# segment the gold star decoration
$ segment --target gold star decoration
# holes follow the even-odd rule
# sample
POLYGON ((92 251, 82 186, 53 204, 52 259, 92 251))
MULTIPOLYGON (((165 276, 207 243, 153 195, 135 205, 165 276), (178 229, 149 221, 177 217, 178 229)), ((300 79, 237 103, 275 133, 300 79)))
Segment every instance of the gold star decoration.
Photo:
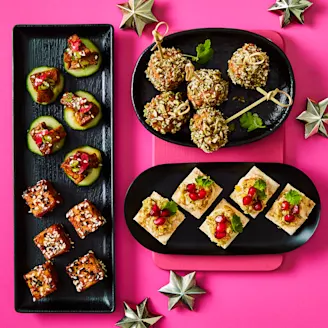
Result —
POLYGON ((124 309, 125 315, 120 321, 116 323, 116 327, 117 326, 124 328, 146 328, 150 327, 156 323, 156 322, 162 318, 162 316, 155 316, 150 313, 147 308, 147 304, 148 298, 145 298, 140 304, 136 305, 136 311, 130 308, 128 304, 124 301, 124 309))
POLYGON ((193 310, 194 302, 194 295, 205 294, 206 292, 202 289, 196 285, 196 281, 195 278, 196 272, 193 272, 185 276, 181 276, 170 270, 170 283, 160 289, 159 292, 165 295, 169 298, 168 309, 170 310, 177 306, 178 304, 182 304, 191 310, 193 310))
POLYGON ((141 36, 143 30, 146 25, 151 23, 158 22, 157 18, 153 15, 152 10, 153 5, 155 0, 130 0, 126 3, 120 4, 117 5, 123 13, 123 17, 120 26, 121 29, 129 28, 133 29, 137 32, 138 36, 141 36))
POLYGON ((297 118, 298 120, 306 122, 305 127, 305 139, 306 139, 318 133, 328 138, 327 128, 326 130, 325 124, 328 124, 328 115, 326 112, 328 104, 328 98, 323 100, 318 103, 308 98, 307 101, 307 107, 306 111, 302 112, 297 118))
POLYGON ((304 13, 313 3, 307 0, 277 0, 275 4, 271 6, 268 10, 271 11, 278 11, 281 13, 280 20, 280 24, 282 28, 290 24, 291 22, 292 16, 293 16, 297 19, 299 23, 304 24, 304 13))

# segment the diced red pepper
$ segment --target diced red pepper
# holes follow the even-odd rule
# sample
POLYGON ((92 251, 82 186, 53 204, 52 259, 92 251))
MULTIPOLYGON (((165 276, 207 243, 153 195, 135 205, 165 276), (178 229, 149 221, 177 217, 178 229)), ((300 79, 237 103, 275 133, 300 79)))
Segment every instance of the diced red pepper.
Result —
POLYGON ((86 113, 87 112, 92 108, 92 104, 89 103, 89 104, 82 106, 79 111, 82 113, 86 113))
POLYGON ((80 169, 79 174, 81 174, 88 169, 89 165, 89 158, 88 154, 84 153, 82 153, 81 156, 80 169))

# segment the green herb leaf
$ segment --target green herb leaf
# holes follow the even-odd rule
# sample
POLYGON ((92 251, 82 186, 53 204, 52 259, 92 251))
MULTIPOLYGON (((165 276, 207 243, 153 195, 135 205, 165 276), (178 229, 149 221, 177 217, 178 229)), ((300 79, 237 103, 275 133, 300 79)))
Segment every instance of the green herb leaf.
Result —
POLYGON ((243 227, 240 217, 234 214, 232 217, 231 223, 232 229, 234 232, 241 233, 243 232, 243 227))
POLYGON ((265 181, 263 179, 259 179, 255 182, 254 187, 257 189, 261 191, 264 191, 265 190, 267 185, 265 181))
POLYGON ((240 119, 240 123, 242 127, 243 128, 247 129, 247 132, 250 132, 259 128, 266 128, 266 127, 263 123, 262 119, 256 113, 254 114, 247 112, 242 115, 240 119))
POLYGON ((259 190, 258 189, 256 194, 258 199, 261 200, 265 200, 267 197, 266 193, 264 192, 266 191, 259 190))
POLYGON ((196 48, 197 56, 198 60, 197 61, 198 63, 203 64, 207 63, 212 57, 214 52, 212 48, 211 47, 211 41, 210 39, 206 39, 203 45, 201 42, 196 48))
POLYGON ((230 123, 228 127, 230 132, 231 132, 235 131, 236 127, 234 123, 231 123, 231 125, 230 123))
POLYGON ((178 208, 177 204, 173 201, 168 201, 170 202, 167 202, 163 209, 168 209, 170 211, 171 215, 175 214, 177 212, 178 208))
POLYGON ((286 200, 292 205, 297 205, 301 202, 302 196, 300 193, 295 190, 291 190, 287 192, 285 196, 286 200))
POLYGON ((201 187, 205 187, 204 188, 208 187, 212 185, 214 181, 212 180, 208 177, 204 177, 200 176, 195 179, 197 185, 201 187))

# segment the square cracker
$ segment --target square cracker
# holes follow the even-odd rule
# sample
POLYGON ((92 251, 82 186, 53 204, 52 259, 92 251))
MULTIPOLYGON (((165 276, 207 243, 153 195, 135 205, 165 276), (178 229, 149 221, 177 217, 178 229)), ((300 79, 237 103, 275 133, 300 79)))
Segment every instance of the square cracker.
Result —
MULTIPOLYGON (((172 231, 169 233, 159 236, 155 236, 155 231, 152 230, 147 224, 145 225, 142 224, 144 217, 143 213, 142 212, 142 206, 141 208, 134 218, 133 220, 134 220, 156 239, 161 243, 164 245, 166 245, 168 241, 181 223, 185 220, 185 216, 181 211, 177 210, 177 211, 173 216, 173 223, 172 231)), ((163 200, 167 199, 161 196, 161 195, 154 191, 153 191, 151 195, 147 198, 150 198, 155 201, 159 200, 163 200)), ((169 201, 168 198, 167 201, 169 201)))
POLYGON ((213 187, 213 191, 206 206, 202 208, 195 208, 190 204, 184 205, 180 200, 181 195, 184 188, 184 186, 189 185, 187 184, 195 183, 195 179, 199 176, 204 176, 204 177, 208 176, 206 175, 200 171, 196 166, 190 173, 180 184, 174 193, 172 197, 173 200, 180 206, 196 218, 200 220, 201 217, 207 210, 212 204, 222 191, 223 189, 218 185, 217 185, 214 181, 212 185, 213 187))
POLYGON ((253 178, 257 178, 262 179, 266 182, 268 190, 267 191, 267 197, 263 202, 263 207, 261 211, 257 211, 247 212, 247 208, 243 204, 243 191, 237 191, 235 186, 235 190, 231 193, 230 197, 234 202, 238 204, 245 214, 248 214, 255 219, 259 213, 260 213, 265 209, 266 205, 269 200, 277 190, 278 189, 280 185, 275 181, 255 166, 253 166, 249 172, 243 177, 240 179, 236 186, 241 186, 244 180, 246 179, 253 178))
POLYGON ((288 183, 278 197, 266 215, 266 218, 274 223, 290 235, 293 235, 303 224, 307 220, 309 216, 316 204, 309 198, 303 193, 298 190, 288 183), (279 202, 284 195, 290 190, 294 190, 302 195, 302 199, 300 203, 300 211, 299 216, 297 219, 297 225, 291 225, 283 221, 278 217, 276 213, 280 211, 279 202))
POLYGON ((210 214, 199 228, 202 231, 208 236, 211 241, 217 244, 217 246, 221 247, 224 249, 226 249, 238 235, 240 233, 234 232, 233 231, 230 235, 230 239, 229 239, 224 243, 223 244, 221 239, 216 239, 211 230, 211 225, 208 218, 214 216, 216 216, 215 213, 218 210, 224 207, 227 207, 237 215, 240 217, 243 227, 245 227, 249 221, 249 219, 243 214, 234 207, 228 203, 224 198, 220 202, 210 214))

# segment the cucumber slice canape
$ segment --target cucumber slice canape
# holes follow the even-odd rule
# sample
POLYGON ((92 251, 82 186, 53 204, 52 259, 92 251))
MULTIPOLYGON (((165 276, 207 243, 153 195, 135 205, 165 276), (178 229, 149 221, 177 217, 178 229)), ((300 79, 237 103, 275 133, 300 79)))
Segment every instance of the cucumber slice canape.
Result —
POLYGON ((74 94, 80 97, 86 98, 88 101, 94 103, 99 108, 99 112, 95 118, 90 122, 86 124, 83 126, 79 125, 75 118, 75 110, 67 107, 68 106, 64 106, 64 118, 66 122, 72 129, 77 130, 86 130, 96 126, 98 124, 102 117, 102 109, 100 104, 95 98, 93 95, 87 92, 83 91, 76 91, 74 94))
MULTIPOLYGON (((94 183, 98 178, 100 174, 102 166, 102 158, 101 153, 98 149, 88 146, 84 146, 77 148, 68 153, 65 157, 65 161, 71 156, 72 156, 78 151, 87 153, 91 155, 96 154, 100 164, 98 168, 94 168, 88 169, 88 175, 80 182, 76 184, 79 186, 88 186, 94 183)), ((74 179, 65 173, 67 176, 69 178, 75 183, 74 179)))
POLYGON ((84 68, 74 69, 70 69, 69 70, 68 65, 64 60, 64 67, 67 72, 68 73, 76 77, 86 77, 91 75, 97 72, 101 66, 102 58, 100 51, 94 43, 88 39, 84 38, 80 38, 80 39, 85 46, 93 52, 97 52, 99 57, 96 65, 89 65, 84 68))
MULTIPOLYGON (((62 126, 54 117, 50 116, 40 116, 31 123, 29 130, 27 134, 27 141, 28 149, 32 152, 38 155, 43 156, 44 156, 37 145, 35 141, 30 134, 30 131, 34 128, 39 124, 43 122, 51 129, 55 129, 61 126, 62 126)), ((65 142, 65 138, 64 138, 59 142, 54 144, 52 150, 52 154, 60 150, 63 146, 65 142)))
POLYGON ((52 90, 54 94, 53 98, 48 102, 38 102, 37 99, 37 92, 34 88, 30 79, 31 76, 35 74, 44 72, 55 68, 56 67, 52 67, 42 66, 40 67, 34 68, 28 75, 27 77, 26 84, 27 89, 31 96, 34 101, 42 105, 47 105, 55 101, 58 96, 62 91, 64 86, 64 79, 63 74, 59 73, 60 78, 59 83, 55 85, 55 86, 52 90))

